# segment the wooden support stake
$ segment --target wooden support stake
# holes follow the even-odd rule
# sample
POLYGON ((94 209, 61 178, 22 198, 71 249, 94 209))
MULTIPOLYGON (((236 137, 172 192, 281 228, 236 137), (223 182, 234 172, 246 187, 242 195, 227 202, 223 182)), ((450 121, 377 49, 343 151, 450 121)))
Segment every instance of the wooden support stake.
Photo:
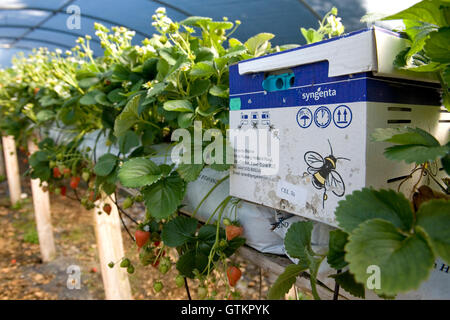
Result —
POLYGON ((1 142, 0 143, 0 177, 2 177, 6 178, 5 164, 3 156, 3 148, 1 142))
MULTIPOLYGON (((36 223, 42 259, 45 263, 51 260, 55 257, 56 253, 53 234, 53 230, 51 222, 49 191, 43 192, 40 179, 32 179, 31 184, 34 212, 36 223)), ((28 149, 31 154, 39 150, 37 146, 30 137, 28 141, 28 149)))
POLYGON ((101 268, 106 300, 132 300, 131 289, 126 269, 122 268, 117 264, 112 269, 107 265, 111 262, 117 263, 124 256, 124 250, 121 229, 121 224, 118 211, 116 206, 110 199, 103 195, 102 199, 96 202, 97 208, 92 210, 94 217, 98 251, 100 259, 101 268), (112 208, 111 212, 108 216, 102 209, 105 203, 110 204, 112 208))
POLYGON ((20 175, 18 162, 16 149, 14 137, 10 136, 2 136, 2 140, 6 170, 11 204, 13 205, 20 201, 21 193, 20 175))

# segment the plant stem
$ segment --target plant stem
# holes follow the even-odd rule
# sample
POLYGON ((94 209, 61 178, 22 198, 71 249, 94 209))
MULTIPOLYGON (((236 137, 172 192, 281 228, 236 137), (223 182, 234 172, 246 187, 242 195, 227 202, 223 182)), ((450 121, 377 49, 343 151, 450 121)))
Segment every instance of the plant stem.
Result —
POLYGON ((229 178, 229 175, 226 175, 226 176, 217 181, 216 183, 208 192, 203 198, 197 206, 194 211, 192 215, 192 217, 195 217, 196 214, 199 209, 203 203, 216 188, 224 181, 229 178))
POLYGON ((188 278, 184 277, 184 282, 186 291, 188 298, 188 300, 192 300, 190 293, 190 292, 187 279, 188 278))

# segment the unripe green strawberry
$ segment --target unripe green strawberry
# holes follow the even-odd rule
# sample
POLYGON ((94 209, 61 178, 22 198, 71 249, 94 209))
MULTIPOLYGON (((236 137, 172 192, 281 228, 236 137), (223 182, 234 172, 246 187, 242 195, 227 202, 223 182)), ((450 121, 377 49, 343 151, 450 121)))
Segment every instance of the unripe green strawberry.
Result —
POLYGON ((134 197, 134 201, 138 202, 142 202, 143 200, 143 196, 142 195, 138 195, 134 197))
POLYGON ((127 267, 127 271, 129 274, 133 274, 135 270, 133 265, 131 265, 127 267))
POLYGON ((86 182, 88 182, 90 177, 90 176, 89 172, 86 172, 86 171, 82 173, 82 179, 86 182))
POLYGON ((227 247, 228 246, 228 242, 224 239, 222 239, 221 241, 220 239, 219 246, 219 247, 223 249, 227 247))
POLYGON ((133 201, 131 197, 127 197, 124 201, 122 205, 123 209, 127 209, 131 207, 133 205, 133 201))
POLYGON ((158 281, 154 283, 153 287, 155 291, 155 292, 159 292, 163 289, 163 285, 162 282, 158 281))
POLYGON ((207 293, 208 293, 206 288, 204 287, 199 287, 197 292, 199 299, 205 299, 207 295, 207 293))
POLYGON ((131 264, 129 259, 128 258, 124 258, 126 259, 123 259, 120 265, 120 267, 125 268, 129 267, 131 264))
POLYGON ((54 192, 55 192, 56 195, 60 195, 61 193, 61 188, 55 188, 54 192))
POLYGON ((168 266, 164 264, 160 264, 159 266, 159 270, 162 274, 166 274, 169 270, 169 267, 168 266))
POLYGON ((110 262, 108 265, 109 268, 113 268, 115 266, 114 262, 110 262))
POLYGON ((176 286, 179 288, 182 288, 180 287, 184 286, 185 283, 184 278, 182 275, 177 275, 175 279, 176 286))
POLYGON ((228 226, 232 224, 231 220, 228 218, 224 218, 223 220, 223 224, 226 226, 228 226))
POLYGON ((142 265, 146 266, 153 263, 156 257, 156 256, 152 249, 147 246, 142 248, 139 254, 139 258, 142 264, 142 265))

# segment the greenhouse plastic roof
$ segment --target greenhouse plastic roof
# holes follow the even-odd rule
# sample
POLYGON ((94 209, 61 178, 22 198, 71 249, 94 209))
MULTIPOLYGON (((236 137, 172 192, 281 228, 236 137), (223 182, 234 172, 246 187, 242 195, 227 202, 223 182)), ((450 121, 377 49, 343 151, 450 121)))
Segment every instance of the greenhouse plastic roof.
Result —
MULTIPOLYGON (((212 0, 94 0, 0 0, 0 67, 8 66, 13 55, 20 51, 29 52, 33 48, 45 46, 51 49, 68 49, 74 46, 76 38, 87 34, 94 35, 94 23, 99 22, 109 27, 115 25, 124 26, 136 31, 134 43, 138 44, 146 37, 150 37, 155 31, 151 25, 151 16, 158 7, 165 7, 170 18, 175 21, 182 20, 189 16, 207 16, 220 21, 225 16, 232 20, 241 20, 242 24, 233 35, 242 41, 262 31, 276 34, 273 44, 304 43, 299 27, 318 27, 317 20, 334 6, 338 8, 339 14, 348 32, 366 27, 359 20, 365 14, 368 0, 212 0), (81 17, 80 29, 68 29, 67 22, 73 12, 67 12, 70 6, 78 6, 81 17)), ((103 51, 94 36, 92 43, 94 54, 99 55, 103 51)))

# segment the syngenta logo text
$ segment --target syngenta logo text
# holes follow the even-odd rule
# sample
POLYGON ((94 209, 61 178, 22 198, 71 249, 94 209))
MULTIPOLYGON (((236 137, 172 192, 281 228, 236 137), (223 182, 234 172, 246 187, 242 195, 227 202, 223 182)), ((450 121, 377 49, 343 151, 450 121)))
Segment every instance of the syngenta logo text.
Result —
POLYGON ((316 101, 322 98, 326 98, 332 96, 336 96, 336 90, 332 89, 325 90, 321 90, 321 87, 319 87, 316 91, 312 92, 308 92, 302 93, 302 99, 306 101, 307 102, 310 100, 316 100, 316 101))

